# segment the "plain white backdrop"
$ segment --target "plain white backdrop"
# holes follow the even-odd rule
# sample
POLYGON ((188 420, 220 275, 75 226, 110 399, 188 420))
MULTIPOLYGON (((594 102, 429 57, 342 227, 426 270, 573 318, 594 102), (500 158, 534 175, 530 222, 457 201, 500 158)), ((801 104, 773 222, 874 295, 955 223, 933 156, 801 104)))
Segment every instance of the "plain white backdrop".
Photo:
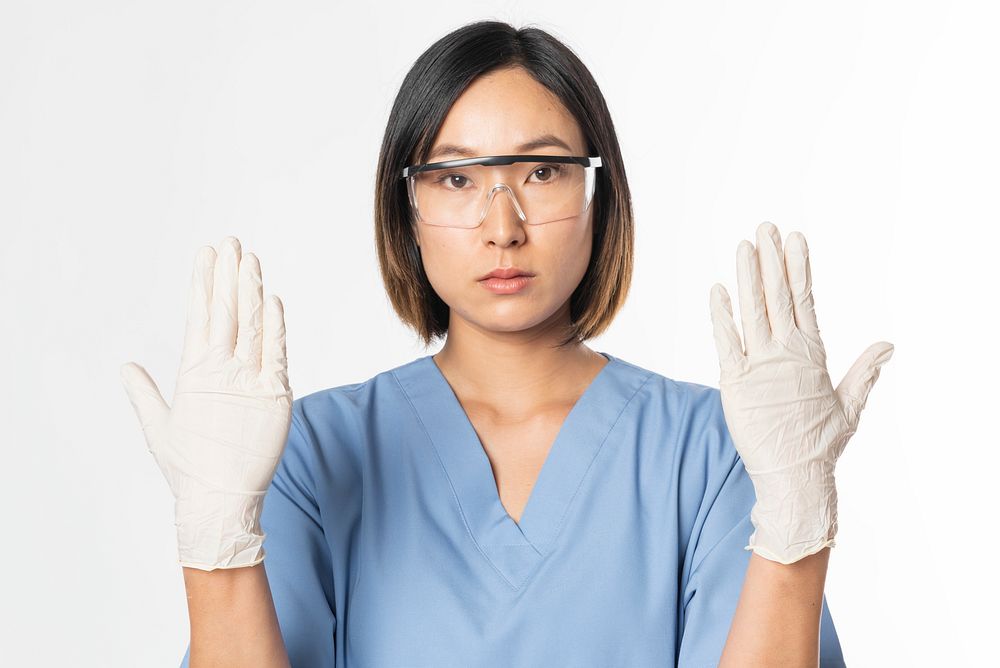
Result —
POLYGON ((709 315, 709 288, 718 280, 736 297, 735 247, 765 219, 809 241, 817 311, 835 384, 868 344, 884 339, 896 345, 837 469, 841 521, 825 590, 849 666, 973 666, 995 655, 998 541, 997 328, 1000 120, 998 15, 989 2, 496 2, 431 3, 23 1, 0 3, 0 238, 2 506, 3 664, 23 666, 175 666, 188 642, 187 609, 174 535, 173 498, 146 445, 117 374, 126 360, 145 366, 169 402, 180 357, 190 273, 198 248, 232 234, 261 259, 265 291, 284 300, 290 377, 295 396, 355 381, 432 352, 396 320, 383 291, 375 257, 372 216, 375 164, 392 98, 414 59, 437 38, 466 22, 489 17, 544 28, 566 41, 591 69, 609 103, 624 153, 637 222, 636 272, 627 304, 608 333, 588 345, 677 379, 718 386, 719 371, 709 315))

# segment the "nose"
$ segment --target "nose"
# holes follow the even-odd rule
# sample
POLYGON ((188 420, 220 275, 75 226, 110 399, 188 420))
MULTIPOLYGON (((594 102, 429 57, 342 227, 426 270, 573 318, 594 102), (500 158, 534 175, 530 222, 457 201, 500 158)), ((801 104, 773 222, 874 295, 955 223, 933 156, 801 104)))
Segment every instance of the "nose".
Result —
POLYGON ((526 217, 515 196, 508 186, 502 184, 497 184, 491 189, 486 202, 480 227, 485 241, 492 241, 502 246, 508 245, 512 239, 523 238, 526 217), (494 207, 495 200, 503 200, 506 204, 501 203, 494 207))

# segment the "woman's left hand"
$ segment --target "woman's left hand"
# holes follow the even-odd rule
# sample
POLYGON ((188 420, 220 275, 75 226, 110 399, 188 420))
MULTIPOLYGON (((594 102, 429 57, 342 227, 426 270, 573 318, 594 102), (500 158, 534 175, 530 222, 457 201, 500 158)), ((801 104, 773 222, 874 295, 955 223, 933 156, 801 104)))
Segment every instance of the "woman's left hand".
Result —
POLYGON ((857 426, 859 417, 882 365, 889 361, 895 347, 884 340, 873 344, 857 359, 837 388, 833 387, 826 366, 826 355, 817 324, 811 287, 811 272, 805 236, 798 232, 790 233, 783 253, 780 232, 767 221, 756 228, 757 247, 744 239, 737 247, 737 272, 744 339, 743 346, 733 318, 730 296, 721 284, 713 285, 710 298, 715 342, 720 360, 720 390, 725 417, 733 442, 753 483, 757 499, 750 516, 755 529, 745 548, 785 565, 834 545, 837 528, 837 494, 833 469, 857 426))

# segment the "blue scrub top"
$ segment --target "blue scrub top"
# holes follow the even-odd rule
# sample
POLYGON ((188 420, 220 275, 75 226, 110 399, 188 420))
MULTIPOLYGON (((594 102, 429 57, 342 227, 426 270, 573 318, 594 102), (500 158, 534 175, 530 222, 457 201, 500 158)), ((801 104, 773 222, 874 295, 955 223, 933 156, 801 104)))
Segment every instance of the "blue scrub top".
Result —
MULTIPOLYGON (((488 457, 468 417, 431 354, 384 372, 366 381, 322 390, 295 400, 288 441, 265 500, 260 523, 266 534, 264 563, 286 648, 294 668, 590 667, 710 667, 719 663, 752 552, 744 549, 753 530, 750 517, 755 491, 728 433, 718 389, 666 377, 602 352, 608 360, 570 411, 549 452, 518 523, 502 506, 488 457)), ((846 665, 825 596, 821 619, 821 667, 833 668, 846 665)))

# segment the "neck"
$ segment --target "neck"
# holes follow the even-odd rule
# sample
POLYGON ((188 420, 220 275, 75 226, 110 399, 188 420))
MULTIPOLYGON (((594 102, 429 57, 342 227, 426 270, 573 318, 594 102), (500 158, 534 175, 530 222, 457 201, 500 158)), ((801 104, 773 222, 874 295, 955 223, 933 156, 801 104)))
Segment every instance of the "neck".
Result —
POLYGON ((541 406, 557 401, 572 402, 607 362, 605 358, 582 343, 574 343, 561 348, 556 345, 565 334, 568 321, 568 309, 563 317, 533 329, 514 332, 487 331, 452 315, 445 345, 433 358, 458 396, 478 404, 495 407, 497 412, 515 417, 530 415, 541 406))

